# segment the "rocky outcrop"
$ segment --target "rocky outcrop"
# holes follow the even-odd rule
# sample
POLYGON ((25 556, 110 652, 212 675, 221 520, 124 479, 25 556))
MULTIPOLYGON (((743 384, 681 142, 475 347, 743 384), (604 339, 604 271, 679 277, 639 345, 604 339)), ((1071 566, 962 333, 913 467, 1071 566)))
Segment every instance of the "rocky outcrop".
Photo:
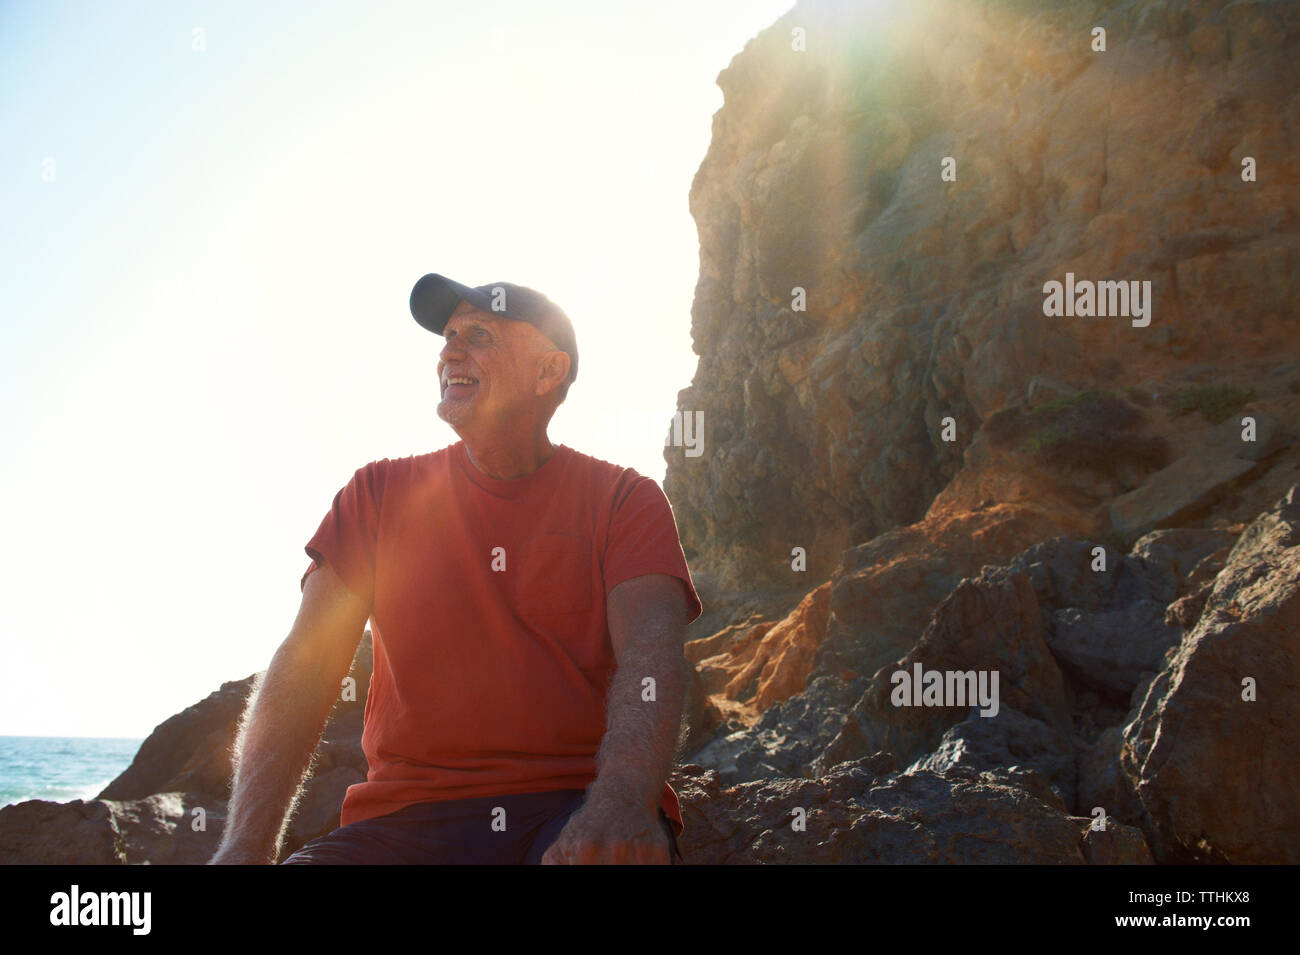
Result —
MULTIPOLYGON (((1296 167, 1274 161, 1272 183, 1241 174, 1267 149, 1293 154, 1297 127, 1270 119, 1295 114, 1300 16, 1278 3, 970 5, 921 1, 888 14, 828 3, 800 2, 718 77, 726 99, 691 194, 702 250, 692 320, 699 366, 678 407, 704 413, 711 453, 693 460, 669 451, 667 484, 691 562, 702 567, 706 603, 726 607, 797 586, 790 549, 807 551, 807 576, 831 586, 829 621, 804 689, 765 709, 733 683, 725 700, 750 709, 692 752, 721 785, 763 785, 782 775, 822 781, 840 764, 888 751, 915 772, 1014 769, 1045 781, 1071 811, 1140 824, 1163 861, 1217 857, 1177 825, 1178 765, 1210 787, 1216 772, 1173 750, 1178 734, 1158 717, 1175 684, 1172 668, 1210 618, 1234 540, 1297 479, 1300 373, 1288 311, 1297 286, 1296 167), (892 674, 935 658, 958 669, 1005 668, 1017 700, 989 719, 962 708, 897 708, 889 702, 892 674), (1076 277, 1151 281, 1152 321, 1047 317, 1042 306, 1045 281, 1076 277), (1166 789, 1136 772, 1138 726, 1170 761, 1166 789), (1106 51, 1089 47, 1095 25, 1106 25, 1106 51)), ((711 670, 735 673, 746 652, 727 640, 712 645, 711 670)), ((706 642, 738 616, 698 633, 706 642)))
POLYGON ((1294 466, 1296 350, 1290 311, 1300 286, 1297 169, 1297 113, 1300 13, 1292 3, 1207 0, 1193 4, 1120 0, 1042 4, 924 0, 887 6, 803 0, 746 46, 717 79, 725 99, 689 196, 701 249, 691 328, 699 367, 678 408, 703 413, 708 454, 691 459, 670 448, 666 484, 692 565, 706 568, 711 597, 791 584, 790 551, 804 546, 812 579, 827 580, 845 550, 923 518, 940 492, 960 482, 969 512, 985 497, 999 505, 1064 499, 1059 519, 1098 526, 1054 534, 1105 536, 1113 513, 1123 548, 1153 527, 1248 520, 1286 488, 1267 474, 1294 466), (1087 389, 1116 393, 1141 413, 1131 426, 1039 428, 1004 456, 971 455, 984 426, 998 410, 1063 401, 1087 389), (1152 310, 1144 326, 1134 316, 1047 317, 1044 284, 1080 279, 1150 281, 1152 310), (1274 419, 1289 433, 1253 444, 1257 458, 1213 454, 1209 430, 1230 415, 1274 419), (1093 48, 1097 26, 1105 28, 1105 51, 1093 48), (1151 473, 1173 467, 1143 492, 1151 473))
POLYGON ((1076 803, 1076 766, 1069 739, 1061 730, 1041 720, 1026 716, 1008 706, 1001 708, 996 716, 986 717, 975 714, 947 730, 933 751, 917 760, 909 770, 925 770, 942 774, 956 767, 982 772, 1017 767, 1039 773, 1053 791, 1054 801, 1062 810, 1076 803))
POLYGON ((975 696, 980 672, 997 675, 995 715, 1005 705, 1047 723, 1066 728, 1066 687, 1060 668, 1047 647, 1037 600, 1029 577, 1020 570, 983 572, 973 580, 962 581, 937 609, 933 620, 914 649, 900 660, 879 670, 822 758, 819 768, 828 768, 841 761, 884 750, 908 762, 934 749, 947 728, 964 719, 971 708, 980 706, 975 696), (911 675, 930 671, 944 674, 972 672, 977 680, 961 688, 966 695, 960 705, 921 704, 920 687, 904 692, 901 704, 896 673, 920 681, 911 675))
POLYGON ((1153 680, 1133 720, 1123 730, 1122 767, 1147 816, 1154 849, 1164 858, 1242 863, 1294 863, 1300 860, 1300 802, 1297 798, 1295 767, 1300 764, 1300 521, 1299 486, 1247 528, 1230 553, 1193 630, 1184 637, 1169 666, 1153 680))
POLYGON ((255 677, 225 683, 202 701, 167 719, 146 738, 127 769, 96 795, 98 800, 130 801, 161 792, 189 792, 219 799, 226 797, 232 772, 232 742, 255 677))
POLYGON ((801 776, 810 774, 812 761, 818 758, 843 727, 848 711, 861 696, 866 684, 865 678, 845 683, 833 677, 819 677, 801 693, 768 709, 755 724, 729 724, 702 748, 686 750, 694 753, 694 761, 708 766, 725 786, 745 781, 785 776, 801 776))
POLYGON ((889 532, 845 551, 833 576, 827 638, 817 655, 814 674, 852 679, 860 675, 869 676, 913 647, 937 606, 963 578, 976 574, 985 565, 1005 562, 1035 542, 1065 532, 1085 533, 1091 525, 1050 513, 1052 502, 1046 499, 1032 504, 996 504, 987 499, 969 512, 951 504, 946 495, 940 495, 924 521, 889 532))
MULTIPOLYGON (((1140 539, 1128 554, 1116 554, 1096 543, 1056 538, 1030 548, 1001 568, 987 568, 953 589, 914 648, 867 683, 856 703, 846 705, 847 688, 820 679, 751 726, 719 738, 694 756, 715 787, 760 794, 796 775, 809 785, 796 791, 822 794, 840 767, 866 760, 895 772, 895 760, 909 765, 899 778, 930 773, 950 785, 963 774, 1003 774, 1001 785, 1022 788, 1074 818, 1105 820, 1108 829, 1141 831, 1157 862, 1290 863, 1300 856, 1300 810, 1292 780, 1300 731, 1300 489, 1299 484, 1243 531, 1187 528, 1154 532, 1140 539), (947 672, 997 669, 1007 689, 995 714, 983 715, 974 705, 899 706, 891 677, 924 661, 925 668, 947 672), (1197 595, 1204 608, 1184 618, 1186 629, 1165 614, 1197 595), (778 732, 791 712, 798 712, 805 733, 778 732), (842 724, 829 742, 825 722, 842 724)), ((1103 843, 1102 830, 1089 828, 1090 862, 1117 858, 1103 843)), ((729 845, 708 850, 731 860, 739 850, 729 845)), ((743 801, 755 797, 727 792, 718 798, 743 801)), ((759 837, 746 835, 753 852, 759 837)))
POLYGON ((0 809, 0 863, 34 865, 204 864, 215 852, 225 818, 224 800, 202 798, 179 792, 163 792, 132 800, 77 800, 67 804, 33 800, 0 809))
POLYGON ((715 635, 686 643, 684 650, 687 660, 694 664, 704 690, 727 716, 750 722, 760 713, 805 688, 817 651, 825 637, 830 604, 830 584, 824 584, 804 597, 787 617, 774 623, 755 619, 724 628, 715 635))
POLYGON ((1151 528, 1169 525, 1207 512, 1213 504, 1255 471, 1258 466, 1252 459, 1236 454, 1213 454, 1198 450, 1182 457, 1152 476, 1140 487, 1115 499, 1111 506, 1112 525, 1121 537, 1130 539, 1151 528))
MULTIPOLYGON (((1144 674, 1159 670, 1165 653, 1179 642, 1181 631, 1165 624, 1165 608, 1177 594, 1178 582, 1167 566, 1149 564, 1142 559, 1140 546, 1129 556, 1108 551, 1103 545, 1057 538, 1031 549, 1013 561, 1031 577, 1035 591, 1052 609, 1045 614, 1045 639, 1054 656, 1082 690, 1089 690, 1120 704, 1126 702, 1144 674)), ((1203 535, 1220 541, 1232 537, 1225 533, 1203 535)))
MULTIPOLYGON (((0 809, 0 864, 202 864, 212 857, 220 837, 233 770, 232 759, 239 720, 256 678, 252 676, 225 684, 202 701, 163 722, 145 739, 130 766, 92 800, 60 804, 36 799, 0 809)), ((367 630, 359 645, 349 674, 355 691, 335 702, 286 834, 282 858, 311 839, 337 828, 342 799, 348 785, 365 779, 367 765, 361 747, 364 708, 372 667, 372 638, 367 630)))
POLYGON ((954 771, 940 774, 924 770, 898 773, 889 757, 874 756, 843 764, 818 779, 777 779, 722 788, 713 773, 696 766, 683 767, 672 780, 683 799, 685 829, 681 841, 683 856, 695 864, 788 864, 811 863, 934 864, 1028 864, 1148 863, 1151 859, 1140 831, 1116 824, 1101 832, 1091 832, 1092 819, 1073 818, 1031 792, 1015 773, 954 771))
MULTIPOLYGON (((233 747, 241 715, 256 678, 252 676, 225 684, 208 698, 163 722, 144 742, 128 768, 99 793, 96 799, 126 801, 141 799, 158 792, 183 792, 223 802, 228 795, 233 768, 233 747)), ((332 710, 312 764, 312 773, 301 796, 290 836, 312 838, 337 826, 341 795, 348 785, 365 779, 366 763, 360 748, 365 700, 372 669, 372 641, 368 630, 360 641, 348 676, 353 685, 346 695, 342 691, 332 710)))

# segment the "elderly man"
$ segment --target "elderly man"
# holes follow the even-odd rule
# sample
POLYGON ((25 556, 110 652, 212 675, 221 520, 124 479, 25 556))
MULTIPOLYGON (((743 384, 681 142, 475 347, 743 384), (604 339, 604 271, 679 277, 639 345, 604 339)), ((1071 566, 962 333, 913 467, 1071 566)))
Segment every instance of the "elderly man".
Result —
POLYGON ((213 863, 274 863, 288 817, 368 619, 373 635, 374 669, 365 709, 366 780, 347 789, 339 828, 299 849, 285 863, 667 863, 674 860, 682 816, 667 777, 676 749, 687 671, 681 648, 684 627, 701 612, 667 500, 654 480, 547 440, 547 425, 577 374, 574 328, 562 311, 539 292, 506 283, 469 288, 438 275, 425 275, 412 291, 411 311, 421 326, 446 337, 438 365, 442 397, 437 411, 461 439, 438 452, 366 464, 339 493, 305 551, 313 559, 302 580, 303 600, 291 632, 276 653, 246 712, 225 832, 213 863))

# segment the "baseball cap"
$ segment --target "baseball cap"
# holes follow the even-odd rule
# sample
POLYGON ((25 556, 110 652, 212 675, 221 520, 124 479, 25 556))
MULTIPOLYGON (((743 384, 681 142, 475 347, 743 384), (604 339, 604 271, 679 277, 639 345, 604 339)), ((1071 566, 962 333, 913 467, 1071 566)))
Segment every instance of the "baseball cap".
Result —
POLYGON ((487 313, 529 323, 535 326, 571 358, 568 382, 576 380, 578 357, 575 332, 567 315, 544 295, 530 288, 506 282, 498 282, 476 287, 469 287, 438 274, 431 273, 425 275, 416 282, 410 297, 411 314, 421 326, 437 334, 444 334, 446 324, 460 302, 465 301, 487 313))

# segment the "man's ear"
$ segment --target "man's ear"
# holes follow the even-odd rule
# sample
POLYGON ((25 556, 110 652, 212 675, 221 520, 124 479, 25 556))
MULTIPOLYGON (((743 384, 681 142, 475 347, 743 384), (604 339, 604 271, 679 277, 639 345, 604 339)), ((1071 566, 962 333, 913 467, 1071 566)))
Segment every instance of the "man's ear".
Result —
POLYGON ((543 395, 551 391, 560 389, 568 376, 571 365, 571 360, 568 354, 559 350, 548 350, 541 356, 538 365, 537 395, 543 395))

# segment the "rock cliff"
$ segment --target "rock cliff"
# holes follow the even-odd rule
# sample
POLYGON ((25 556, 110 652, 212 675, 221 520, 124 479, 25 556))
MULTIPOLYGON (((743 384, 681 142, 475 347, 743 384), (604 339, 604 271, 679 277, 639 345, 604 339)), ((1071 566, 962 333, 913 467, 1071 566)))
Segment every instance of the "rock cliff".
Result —
MULTIPOLYGON (((1257 616, 1248 649, 1223 636, 1206 611, 1240 531, 1277 522, 1300 471, 1296 434, 1300 370, 1294 308, 1300 261, 1297 147, 1300 10, 1278 2, 916 3, 880 6, 802 2, 747 46, 718 78, 725 100, 690 195, 702 252, 691 325, 699 366, 678 410, 702 414, 705 455, 669 448, 666 485, 708 611, 685 648, 700 675, 691 756, 718 786, 771 786, 779 778, 825 781, 841 765, 887 751, 907 772, 1002 771, 1013 765, 1039 775, 1068 811, 1088 818, 1096 809, 1143 830, 1158 860, 1281 861, 1299 853, 1294 796, 1270 776, 1296 745, 1283 725, 1296 699, 1294 634, 1282 613, 1257 616), (988 719, 961 708, 896 707, 891 677, 918 664, 945 671, 995 670, 1002 675, 1002 712, 988 719), (1146 313, 1048 315, 1049 282, 1150 282, 1146 313), (1242 681, 1274 673, 1270 705, 1242 700, 1242 681)), ((1271 583, 1270 599, 1285 605, 1291 591, 1270 555, 1232 550, 1271 583)))
POLYGON ((700 271, 691 318, 698 368, 678 407, 703 414, 705 455, 668 454, 667 485, 688 551, 717 595, 764 586, 812 587, 791 580, 791 550, 805 548, 810 578, 827 579, 846 549, 939 511, 967 513, 985 499, 1002 506, 983 524, 1026 523, 1029 539, 1047 531, 1135 536, 1160 524, 1213 515, 1215 502, 1242 482, 1270 487, 1239 502, 1236 520, 1248 519, 1288 486, 1268 481, 1264 462, 1228 457, 1194 466, 1210 423, 1186 410, 1263 412, 1282 422, 1295 422, 1297 251, 1297 7, 1281 2, 975 2, 914 0, 881 15, 879 4, 802 2, 749 44, 717 78, 726 98, 689 196, 700 238, 700 271), (1046 317, 1044 285, 1068 275, 1089 281, 1149 281, 1152 299, 1145 327, 1126 317, 1046 317), (1066 420, 1057 414, 1029 421, 1015 443, 991 446, 993 415, 1088 390, 1117 392, 1125 403, 1066 420), (1139 498, 1117 502, 1165 465, 1174 469, 1139 498), (1159 488, 1191 483, 1173 502, 1159 488), (1094 50, 1093 28, 1105 29, 1105 51, 1094 50))

